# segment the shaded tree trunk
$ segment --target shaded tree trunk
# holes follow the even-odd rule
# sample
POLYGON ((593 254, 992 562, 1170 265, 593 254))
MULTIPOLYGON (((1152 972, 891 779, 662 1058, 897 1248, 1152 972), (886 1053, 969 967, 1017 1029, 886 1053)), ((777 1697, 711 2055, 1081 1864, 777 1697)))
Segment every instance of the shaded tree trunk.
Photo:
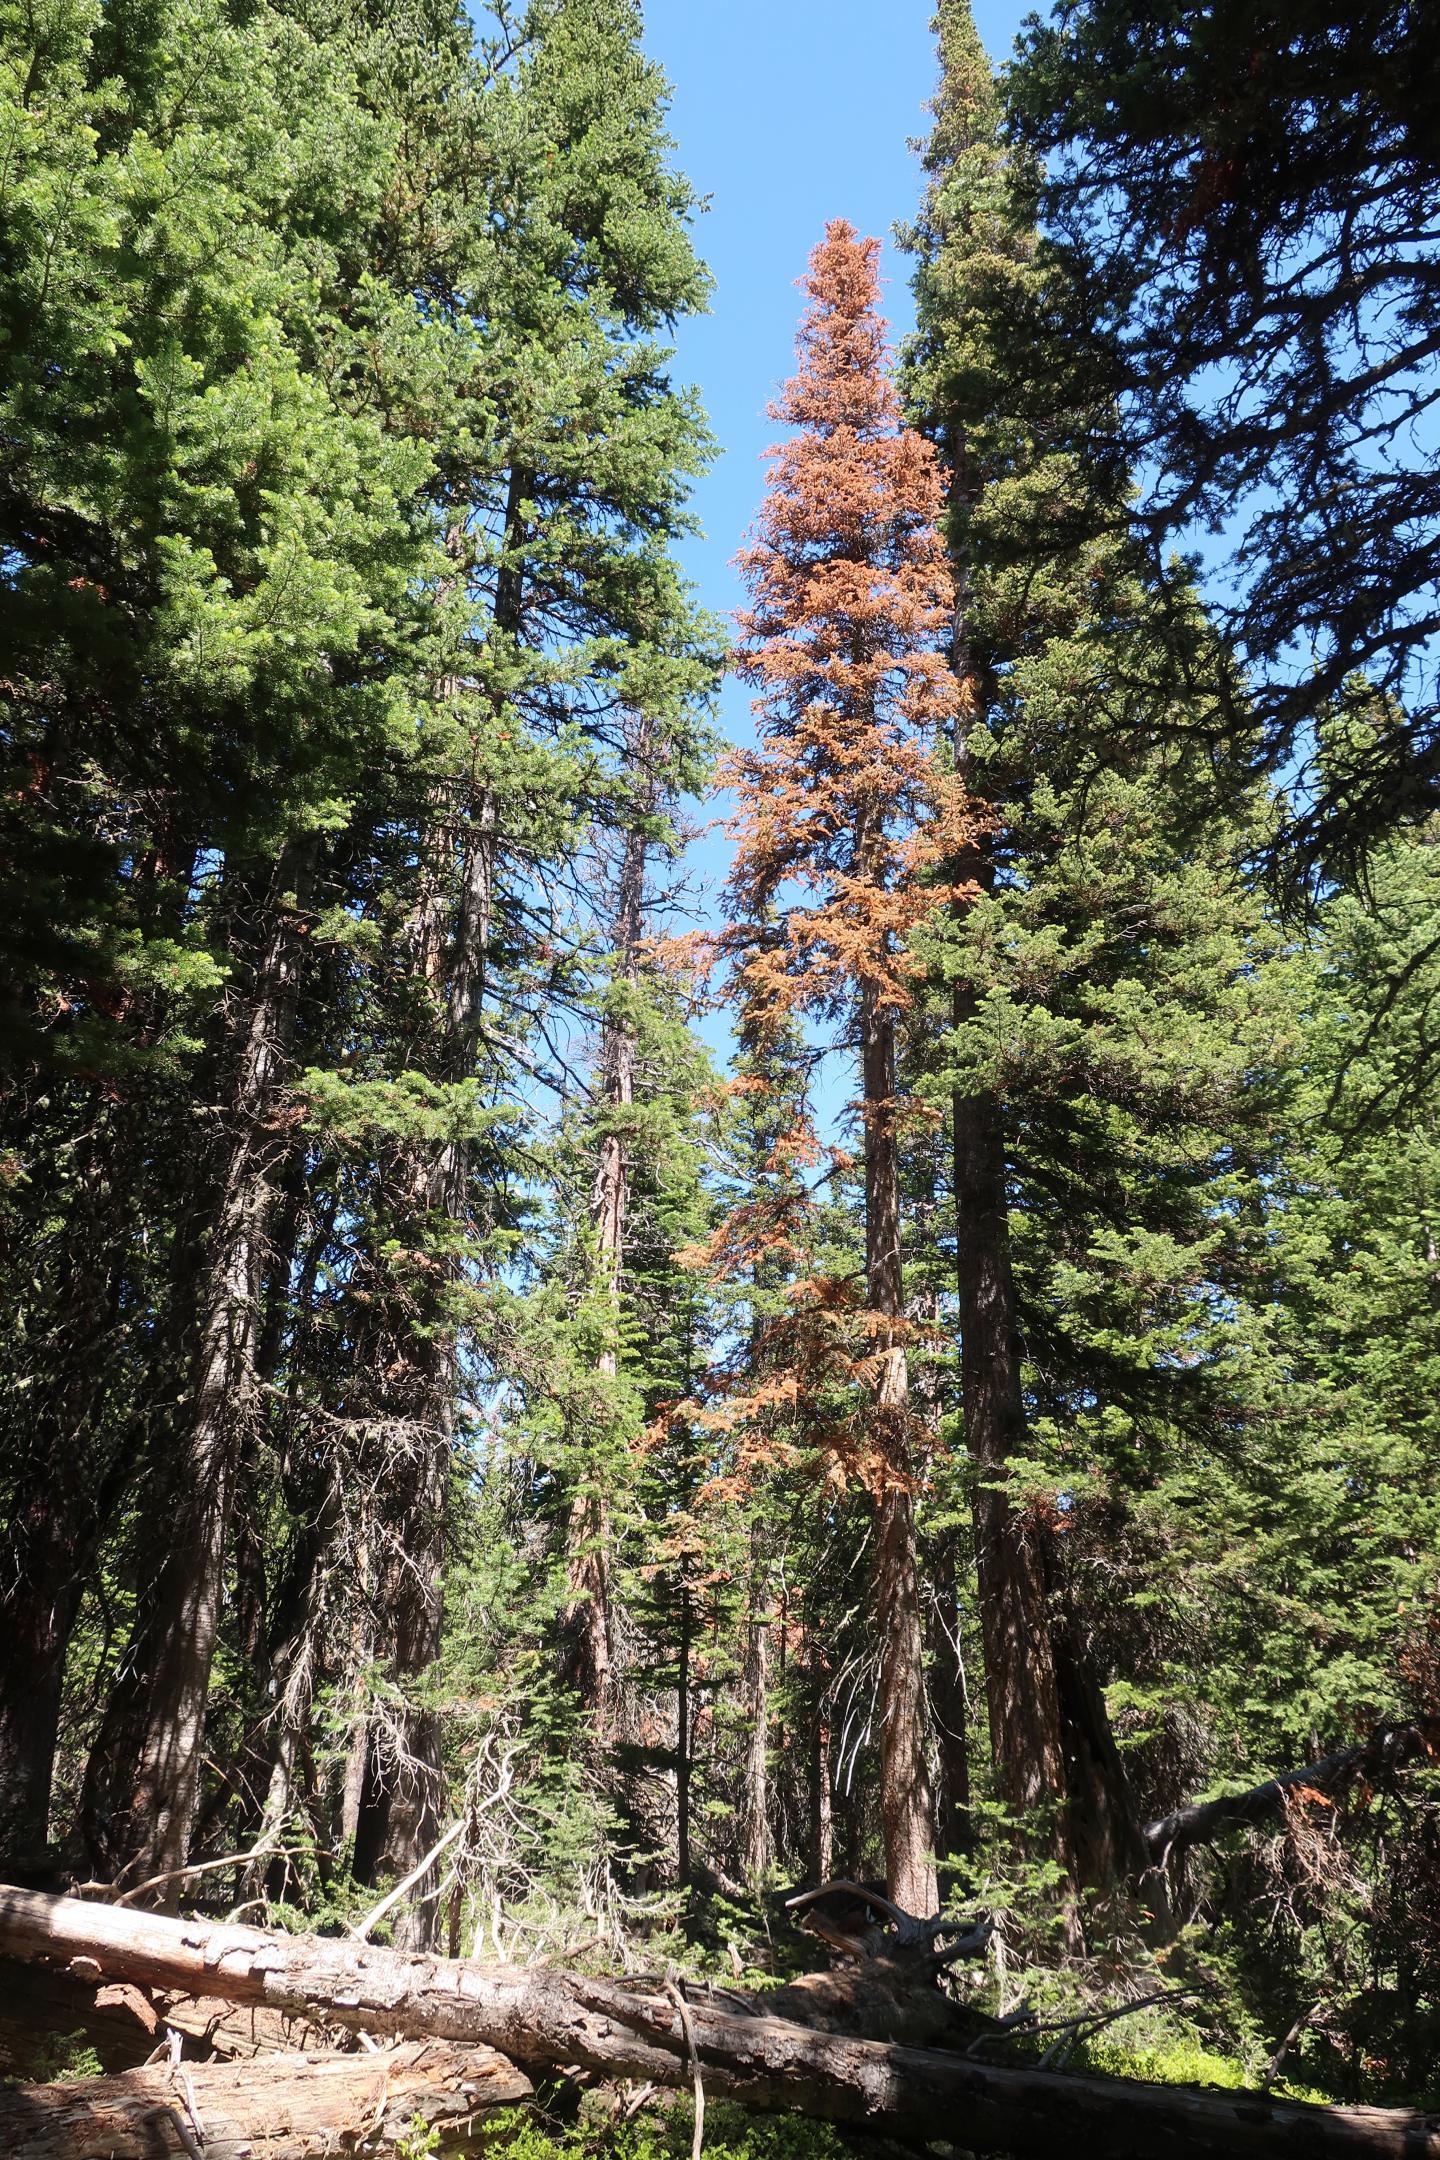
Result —
MULTIPOLYGON (((123 1700, 94 1757, 112 1781, 106 1810, 96 1780, 86 1780, 110 1862, 132 1881, 184 1867, 197 1806, 211 1668, 220 1622, 237 1467, 245 1435, 258 1414, 257 1354, 270 1210, 289 1141, 281 1111, 304 947, 300 915, 293 898, 314 857, 309 838, 286 843, 257 902, 256 955, 246 990, 232 994, 226 1014, 229 1049, 221 1064, 229 1079, 221 1156, 204 1264, 188 1413, 165 1471, 164 1540, 154 1587, 145 1599, 120 1686, 123 1700)), ((179 1883, 161 1893, 170 1904, 179 1899, 179 1883)))
MULTIPOLYGON (((377 1622, 374 1649, 383 1655, 392 1694, 372 1714, 355 1834, 355 1872, 363 1882, 410 1874, 436 1842, 443 1785, 439 1716, 417 1696, 417 1685, 440 1656, 447 1491, 454 1439, 458 1377, 454 1322, 445 1304, 458 1262, 451 1253, 425 1273, 429 1288, 415 1300, 397 1292, 387 1315, 378 1392, 390 1464, 384 1495, 384 1546, 377 1560, 377 1622)), ((422 893, 414 934, 418 966, 443 995, 443 1039, 438 1062, 445 1081, 466 1079, 474 1067, 493 916, 498 817, 494 796, 483 789, 462 829, 457 903, 448 938, 440 889, 422 893)), ((457 1226, 465 1217, 470 1150, 462 1138, 450 1138, 429 1155, 409 1155, 401 1162, 402 1212, 421 1236, 433 1220, 457 1226)), ((436 1883, 426 1876, 397 1916, 395 1939, 411 1949, 430 1948, 439 1934, 436 1883)))
MULTIPOLYGON (((610 1338, 598 1356, 601 1381, 615 1381, 619 1368, 618 1341, 626 1228, 630 1196, 630 1137, 625 1125, 635 1097, 636 1042, 629 1014, 610 1009, 602 1021, 596 1092, 604 1119, 590 1209, 600 1281, 610 1309, 610 1338)), ((567 1527, 568 1604, 565 1619, 571 1676, 581 1701, 603 1730, 608 1718, 612 1660, 609 1508, 606 1494, 592 1471, 582 1467, 580 1489, 572 1500, 567 1527)), ((623 837, 609 939, 614 982, 632 988, 638 980, 641 943, 645 927, 645 885, 648 855, 647 819, 653 814, 657 790, 652 779, 643 784, 623 837)), ((651 723, 640 717, 631 729, 630 760, 643 774, 651 756, 651 723)))
POLYGON ((931 1709, 938 1749, 939 1775, 936 1799, 937 1849, 942 1857, 953 1857, 969 1848, 971 1840, 969 1816, 968 1696, 962 1650, 956 1540, 954 1531, 944 1531, 933 1543, 930 1572, 932 1599, 930 1626, 931 1709))
POLYGON ((680 1613, 677 1667, 676 1752, 677 1845, 677 1878, 682 1888, 690 1884, 692 1869, 691 1838, 691 1746, 692 1724, 691 1691, 691 1656, 693 1632, 693 1603, 687 1578, 682 1571, 679 1581, 680 1613))
POLYGON ((61 1306, 48 1319, 56 1371, 13 1399, 6 1430, 7 1476, 0 1495, 0 1633, 6 1648, 0 1663, 0 1853, 15 1863, 39 1859, 45 1847, 67 1653, 87 1583, 113 1511, 135 1472, 134 1456, 122 1444, 99 1445, 115 1350, 112 1338, 121 1305, 131 1230, 127 1197, 135 1136, 127 1121, 94 1137, 64 1233, 66 1279, 61 1306))
MULTIPOLYGON (((991 1746, 1001 1797, 1016 1813, 1050 1810, 1049 1849, 1071 1880, 1113 1881, 1113 1856, 1126 1842, 1127 1802, 1100 1692, 1083 1645, 1072 1636, 1062 1665, 1052 1633, 1045 1525, 1037 1522, 1014 1487, 1012 1467, 1026 1453, 1027 1423, 1022 1388, 1022 1353, 1010 1242, 1004 1112, 994 1092, 955 1090, 952 1106, 957 1288, 965 1442, 972 1470, 972 1504, 991 1746), (1066 1740, 1084 1752, 1072 1781, 1066 1740)), ((969 768, 967 733, 988 668, 971 647, 969 568, 956 561, 956 606, 951 635, 951 666, 966 691, 955 724, 956 767, 964 778, 969 768)), ((968 509, 973 487, 963 429, 956 428, 946 444, 952 471, 952 507, 968 509)), ((958 878, 986 891, 993 884, 993 859, 978 842, 957 867, 958 878)), ((957 1031, 975 1017, 975 993, 962 979, 955 987, 952 1018, 957 1031)))
MULTIPOLYGON (((998 1103, 991 1094, 956 1095, 953 1105, 958 1289, 964 1431, 972 1472, 975 1545, 991 1744, 1001 1796, 1017 1813, 1050 1808, 1053 1857, 1073 1876, 1074 1852, 1065 1808, 1067 1785, 1063 1735, 1039 1531, 1027 1520, 1012 1481, 1011 1464, 1025 1454, 1026 1428, 1010 1249, 1005 1161, 998 1103)), ((957 998, 957 1026, 970 1016, 962 995, 957 998)))
POLYGON ((743 1870, 752 1881, 762 1877, 771 1862, 769 1767, 769 1685, 770 1623, 762 1608, 764 1590, 760 1553, 760 1529, 752 1530, 752 1559, 750 1575, 744 1689, 748 1732, 746 1740, 743 1870))

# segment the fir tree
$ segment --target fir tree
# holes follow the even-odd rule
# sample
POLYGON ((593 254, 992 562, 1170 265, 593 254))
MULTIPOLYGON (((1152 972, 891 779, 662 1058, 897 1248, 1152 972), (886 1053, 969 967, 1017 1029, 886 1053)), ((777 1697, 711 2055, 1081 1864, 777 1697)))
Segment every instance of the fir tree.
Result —
MULTIPOLYGON (((932 947, 947 988, 962 1409, 972 1488, 991 1741, 1000 1796, 1018 1812, 1049 1805, 1051 1848, 1065 1867, 1102 1882, 1126 1871, 1136 1849, 1135 1797, 1106 1712, 1102 1681, 1124 1672, 1124 1642, 1107 1640, 1083 1594, 1089 1496, 1102 1545, 1161 1435, 1231 1415, 1257 1330, 1246 1302, 1264 1283, 1231 1213, 1253 1199, 1274 1138, 1272 1073, 1289 1026, 1261 971, 1273 942, 1242 877, 1264 813, 1239 780, 1228 812, 1202 760, 1169 747, 1179 731, 1164 614, 1116 532, 1127 479, 1107 454, 1101 348, 1054 342, 1057 271, 1036 248, 1033 172, 999 141, 999 108, 967 7, 957 1, 939 15, 942 67, 926 202, 914 236, 921 327, 906 378, 914 415, 946 447, 951 473, 949 533, 959 594, 951 657, 963 691, 955 757, 972 791, 994 809, 965 868, 980 888, 932 947)), ((1191 648, 1222 669, 1192 606, 1191 648)))

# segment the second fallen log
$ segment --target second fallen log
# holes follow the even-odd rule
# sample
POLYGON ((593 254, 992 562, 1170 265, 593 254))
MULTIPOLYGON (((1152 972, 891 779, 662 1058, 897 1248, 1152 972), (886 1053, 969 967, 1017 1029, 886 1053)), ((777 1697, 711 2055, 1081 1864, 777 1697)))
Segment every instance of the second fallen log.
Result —
POLYGON ((0 2150, 8 2160, 191 2160, 196 2151, 213 2160, 318 2160, 346 2149, 383 2154, 419 2120, 442 2136, 461 2133, 490 2110, 529 2097, 531 2084, 513 2065, 487 2047, 422 2042, 374 2053, 294 2052, 243 2062, 149 2066, 113 2076, 0 2091, 0 2150))

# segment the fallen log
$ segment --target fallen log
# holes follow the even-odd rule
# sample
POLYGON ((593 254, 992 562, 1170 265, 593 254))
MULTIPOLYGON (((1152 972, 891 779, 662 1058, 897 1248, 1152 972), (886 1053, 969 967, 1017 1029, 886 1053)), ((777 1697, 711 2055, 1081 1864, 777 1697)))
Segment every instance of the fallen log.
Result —
POLYGON ((514 2066, 487 2047, 426 2042, 374 2053, 293 2052, 260 2061, 153 2065, 113 2076, 0 2091, 0 2152, 16 2160, 188 2160, 311 2160, 358 2148, 377 2154, 394 2145, 418 2120, 454 2141, 491 2110, 528 2097, 534 2088, 514 2066))
POLYGON ((1424 1720, 1377 1727, 1365 1742, 1279 1774, 1240 1793, 1189 1805, 1142 1825, 1141 1835, 1151 1863, 1162 1865, 1199 1844, 1208 1843, 1231 1828, 1255 1825, 1281 1813, 1293 1794, 1306 1790, 1333 1797, 1359 1781, 1373 1782, 1421 1759, 1440 1755, 1440 1721, 1424 1720))
POLYGON ((695 2064, 707 2091, 756 2107, 860 2125, 909 2140, 1036 2160, 1093 2155, 1123 2160, 1440 2160, 1440 2118, 1403 2110, 1313 2107, 1255 2093, 1192 2090, 986 2064, 955 2054, 825 2034, 771 2016, 725 2013, 698 1999, 683 2019, 675 1998, 580 1975, 401 1953, 342 1941, 271 1934, 255 1928, 182 1920, 0 1887, 0 1954, 74 1964, 113 1980, 213 1995, 384 2034, 485 2042, 527 2067, 588 2071, 690 2089, 695 2064))
POLYGON ((181 2033, 190 2059, 245 2058, 282 2050, 338 2051, 361 2044, 342 2029, 288 2016, 257 2005, 240 2006, 220 1996, 200 1997, 115 1984, 0 1958, 0 2075, 30 2082, 55 2077, 57 2071, 36 2069, 37 2051, 69 2043, 90 2050, 105 2074, 138 2067, 171 2030, 181 2033))

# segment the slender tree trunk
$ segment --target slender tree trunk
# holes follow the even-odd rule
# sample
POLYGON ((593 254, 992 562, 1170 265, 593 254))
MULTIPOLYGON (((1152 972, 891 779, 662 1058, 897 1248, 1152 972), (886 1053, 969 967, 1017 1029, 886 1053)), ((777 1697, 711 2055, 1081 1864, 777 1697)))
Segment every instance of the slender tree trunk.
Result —
POLYGON ((769 1678, 770 1622, 763 1610, 764 1586, 760 1548, 760 1532, 758 1524, 751 1537, 752 1556, 744 1686, 747 1720, 743 1869, 752 1882, 762 1878, 771 1861, 769 1769, 769 1678))
MULTIPOLYGON (((880 1648, 881 1806, 888 1894, 902 1908, 921 1916, 937 1910, 938 1892, 933 1858, 934 1818, 927 1752, 923 1627, 917 1563, 907 1357, 903 1339, 875 1344, 880 1366, 873 1402, 873 1439, 880 1457, 880 1491, 877 1506, 877 1620, 880 1648)), ((895 1023, 867 987, 862 1000, 862 1085, 865 1127, 866 1266, 870 1308, 886 1320, 901 1323, 904 1315, 900 1230, 900 1187, 896 1108, 897 1080, 895 1023)))
MULTIPOLYGON (((258 951, 247 993, 234 996, 229 1013, 228 1102, 215 1205, 204 1265, 189 1410, 170 1470, 164 1546, 154 1587, 143 1609, 131 1654, 135 1744, 124 1817, 108 1826, 124 1876, 139 1879, 184 1867, 197 1805, 211 1667, 223 1604, 227 1547, 242 1440, 258 1412, 256 1359, 270 1210, 288 1142, 279 1117, 303 955, 300 918, 289 897, 302 882, 313 854, 312 841, 288 842, 271 872, 259 910, 258 951)), ((178 1903, 178 1882, 165 1895, 178 1903)))
POLYGON ((677 1870, 680 1887, 687 1887, 691 1878, 691 1657, 693 1626, 693 1606, 688 1582, 682 1564, 680 1579, 680 1618, 677 1672, 676 1792, 677 1796, 677 1870))
MULTIPOLYGON (((630 1184, 629 1138, 624 1121, 634 1102, 636 1043, 627 1014, 608 1011, 602 1023, 596 1094, 610 1122, 602 1137, 590 1206, 597 1264, 611 1315, 611 1338, 599 1355, 598 1370, 603 1382, 619 1376, 618 1337, 630 1184)), ((565 1618, 571 1673, 582 1704, 603 1732, 608 1719, 612 1660, 609 1504, 603 1486, 583 1467, 580 1487, 571 1504, 567 1532, 569 1602, 565 1618)), ((632 987, 638 980, 640 947, 645 925, 645 882, 649 847, 644 821, 654 812, 654 782, 642 786, 635 811, 624 833, 609 941, 615 982, 632 987)), ((651 725, 641 716, 631 729, 630 763, 643 774, 651 756, 651 725)))
MULTIPOLYGON (((382 1406, 394 1409, 398 1445, 395 1482, 385 1497, 389 1549, 379 1557, 379 1641, 398 1700, 372 1717, 355 1826, 355 1867, 358 1875, 409 1874, 434 1844, 443 1783, 438 1716, 414 1697, 414 1687, 440 1654, 447 1486, 454 1442, 458 1369, 454 1324, 444 1306, 457 1263, 451 1257, 429 1310, 411 1316, 393 1383, 388 1371, 379 1388, 382 1406)), ((473 1076, 487 982, 500 838, 499 808, 494 787, 471 776, 471 794, 460 823, 458 902, 447 938, 444 876, 421 892, 413 929, 414 963, 441 999, 444 1015, 436 1057, 439 1079, 453 1083, 473 1076)), ((509 474, 492 628, 499 639, 519 640, 523 625, 525 523, 522 512, 532 477, 516 464, 509 474)), ((458 1224, 465 1220, 470 1163, 467 1144, 457 1138, 429 1157, 413 1155, 404 1168, 412 1212, 458 1224)), ((430 1948, 438 1938, 440 1917, 435 1882, 427 1875, 397 1920, 397 1938, 413 1948, 430 1948)), ((421 849, 456 845, 456 837, 441 805, 421 849)), ((451 533, 451 551, 459 560, 466 550, 459 527, 451 533)))
MULTIPOLYGON (((350 1675, 356 1684, 372 1662, 371 1541, 367 1530, 362 1527, 355 1551, 354 1605, 351 1619, 349 1653, 350 1675)), ((353 1856, 359 1826, 369 1748, 369 1718, 359 1718, 352 1727, 346 1754, 340 1797, 340 1829, 342 1849, 349 1850, 353 1872, 353 1856)))
POLYGON ((813 1760, 813 1787, 811 1872, 816 1885, 829 1880, 834 1874, 833 1802, 833 1775, 831 1753, 831 1735, 828 1720, 822 1715, 816 1727, 813 1760))
POLYGON ((938 1747, 937 1837, 939 1854, 950 1859, 967 1849, 970 1842, 969 1804, 968 1699, 962 1649, 955 1531, 947 1529, 935 1540, 931 1562, 932 1605, 930 1634, 931 1706, 938 1747))
MULTIPOLYGON (((373 1718, 356 1832, 354 1870, 359 1880, 371 1882, 410 1873, 438 1841, 443 1788, 440 1725, 436 1710, 417 1696, 417 1688, 440 1654, 446 1489, 453 1427, 448 1421, 440 1431, 415 1436, 388 1496, 398 1515, 381 1580, 381 1603, 386 1634, 387 1672, 394 1693, 373 1718)), ((432 1949, 438 1939, 440 1916, 435 1881, 427 1875, 395 1916, 395 1940, 408 1949, 432 1949)))

